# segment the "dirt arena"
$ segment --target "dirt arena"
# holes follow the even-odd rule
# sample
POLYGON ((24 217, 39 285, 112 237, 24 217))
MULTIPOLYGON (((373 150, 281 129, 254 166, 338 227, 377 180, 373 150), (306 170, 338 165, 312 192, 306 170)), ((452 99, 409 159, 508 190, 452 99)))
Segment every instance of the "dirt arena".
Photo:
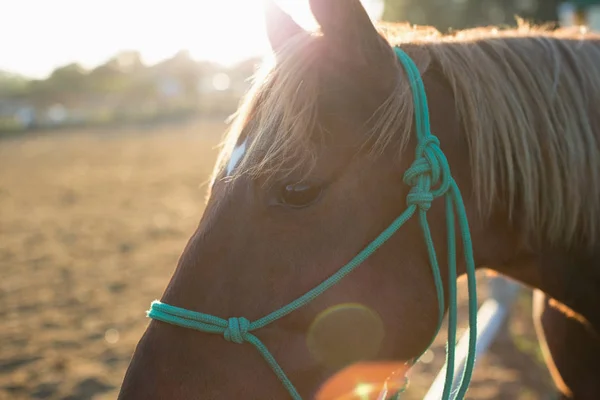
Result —
MULTIPOLYGON (((178 127, 173 126, 141 131, 133 130, 55 133, 0 140, 0 355, 0 399, 115 399, 135 345, 148 323, 144 313, 153 299, 160 297, 183 248, 201 216, 207 180, 216 156, 216 147, 225 126, 217 122, 200 122, 178 127)), ((552 399, 553 391, 549 376, 541 361, 531 319, 530 292, 524 291, 515 304, 510 321, 488 353, 479 359, 468 399, 552 399)), ((403 399, 421 399, 444 360, 444 334, 440 336, 412 376, 410 388, 403 399)), ((480 298, 486 294, 483 285, 480 298)))

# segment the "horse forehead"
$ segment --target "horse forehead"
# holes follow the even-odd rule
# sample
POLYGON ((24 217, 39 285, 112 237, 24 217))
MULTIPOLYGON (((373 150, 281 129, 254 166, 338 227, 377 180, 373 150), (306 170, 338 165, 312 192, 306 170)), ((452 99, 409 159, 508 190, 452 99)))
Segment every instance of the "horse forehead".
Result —
POLYGON ((242 143, 235 147, 230 156, 227 166, 226 172, 228 176, 232 173, 243 157, 246 151, 247 137, 242 143))

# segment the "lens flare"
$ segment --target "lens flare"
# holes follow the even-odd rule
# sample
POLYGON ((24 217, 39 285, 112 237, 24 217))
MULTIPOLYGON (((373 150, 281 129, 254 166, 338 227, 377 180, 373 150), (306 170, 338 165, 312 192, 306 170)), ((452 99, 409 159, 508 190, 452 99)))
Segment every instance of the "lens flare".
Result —
POLYGON ((400 392, 404 392, 408 386, 408 379, 406 374, 410 367, 409 363, 401 362, 383 362, 360 362, 344 368, 325 382, 320 388, 316 396, 316 400, 381 400, 386 399, 393 394, 400 392))
POLYGON ((349 365, 354 362, 369 359, 377 355, 380 349, 384 334, 384 325, 379 315, 371 309, 361 304, 355 303, 345 303, 328 308, 319 314, 308 329, 307 338, 307 347, 315 359, 329 367, 338 368, 349 365))
POLYGON ((374 389, 374 386, 370 384, 360 383, 355 387, 354 392, 355 396, 361 399, 367 398, 368 400, 368 397, 374 389))

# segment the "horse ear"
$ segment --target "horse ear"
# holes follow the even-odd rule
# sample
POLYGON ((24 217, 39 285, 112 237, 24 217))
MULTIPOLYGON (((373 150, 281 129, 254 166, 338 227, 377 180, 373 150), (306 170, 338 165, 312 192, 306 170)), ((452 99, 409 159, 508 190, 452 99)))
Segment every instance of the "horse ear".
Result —
POLYGON ((385 43, 384 39, 380 36, 365 9, 359 0, 310 0, 310 5, 312 13, 319 24, 326 40, 337 46, 340 46, 344 52, 352 52, 351 49, 358 50, 361 55, 368 56, 372 56, 376 51, 380 51, 382 47, 385 43))
POLYGON ((301 32, 304 32, 303 28, 301 27, 272 0, 266 0, 265 9, 266 28, 269 41, 274 52, 278 52, 287 42, 291 38, 301 32))

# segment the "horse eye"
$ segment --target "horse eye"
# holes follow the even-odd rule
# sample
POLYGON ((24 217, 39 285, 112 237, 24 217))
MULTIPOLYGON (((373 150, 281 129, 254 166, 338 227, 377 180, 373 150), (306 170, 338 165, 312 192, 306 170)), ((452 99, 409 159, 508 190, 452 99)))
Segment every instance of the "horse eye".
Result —
POLYGON ((322 192, 322 188, 318 185, 304 184, 289 184, 281 187, 280 200, 281 204, 296 208, 300 208, 308 206, 315 202, 322 192))

